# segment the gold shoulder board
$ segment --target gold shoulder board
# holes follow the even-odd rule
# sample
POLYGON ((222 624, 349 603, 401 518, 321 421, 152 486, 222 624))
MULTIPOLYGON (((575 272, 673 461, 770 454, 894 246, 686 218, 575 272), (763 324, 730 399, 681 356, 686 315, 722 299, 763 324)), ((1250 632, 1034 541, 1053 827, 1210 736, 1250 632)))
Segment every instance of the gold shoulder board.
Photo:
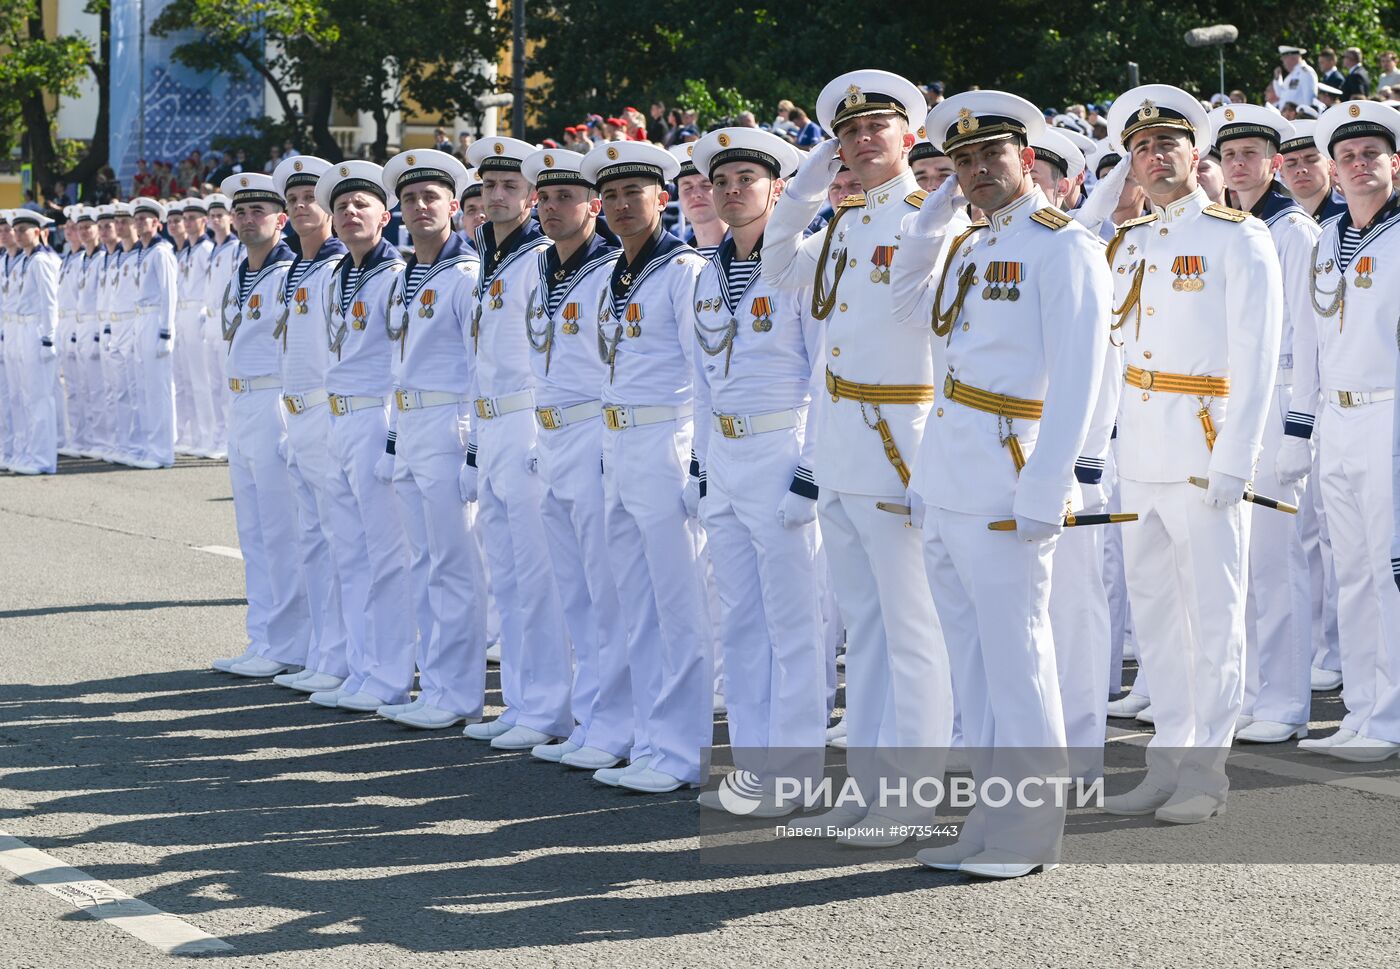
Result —
POLYGON ((916 208, 920 208, 928 195, 927 191, 920 189, 914 191, 905 197, 905 201, 916 208))
POLYGON ((1158 214, 1154 212, 1133 219, 1127 220, 1118 227, 1118 231, 1121 232, 1126 229, 1137 225, 1146 224, 1154 221, 1158 218, 1158 214))
POLYGON ((1072 221, 1071 217, 1061 210, 1053 206, 1046 206, 1031 214, 1031 219, 1036 222, 1053 230, 1063 228, 1072 221))
POLYGON ((1149 223, 1157 220, 1158 216, 1155 212, 1137 218, 1126 220, 1117 227, 1114 237, 1108 244, 1106 251, 1107 260, 1111 266, 1129 228, 1149 223))
POLYGON ((1240 223, 1246 220, 1249 216, 1248 212, 1229 207, 1219 203, 1214 203, 1203 209, 1203 214, 1219 219, 1236 223, 1240 223))
POLYGON ((858 194, 845 197, 838 205, 838 208, 844 208, 861 207, 865 205, 865 198, 864 194, 858 194))

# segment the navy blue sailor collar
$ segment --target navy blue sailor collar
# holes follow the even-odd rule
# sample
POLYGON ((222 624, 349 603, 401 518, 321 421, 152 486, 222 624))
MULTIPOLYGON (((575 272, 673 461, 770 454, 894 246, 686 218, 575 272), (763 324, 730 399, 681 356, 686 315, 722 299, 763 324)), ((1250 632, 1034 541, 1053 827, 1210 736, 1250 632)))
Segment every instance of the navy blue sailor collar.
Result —
POLYGON ((488 221, 482 224, 478 229, 478 248, 482 261, 482 279, 491 278, 501 264, 517 251, 545 238, 539 223, 531 216, 499 244, 494 241, 494 224, 488 221))

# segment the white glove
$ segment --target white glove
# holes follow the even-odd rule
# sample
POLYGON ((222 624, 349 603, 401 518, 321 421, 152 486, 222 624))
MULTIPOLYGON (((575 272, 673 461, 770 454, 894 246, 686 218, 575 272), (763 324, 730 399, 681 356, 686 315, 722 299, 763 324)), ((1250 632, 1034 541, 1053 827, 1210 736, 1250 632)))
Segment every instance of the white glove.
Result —
POLYGON ((915 490, 906 488, 906 502, 910 509, 910 522, 912 527, 922 531, 925 519, 926 507, 921 495, 915 490))
POLYGON ((1226 509, 1242 501, 1247 485, 1246 480, 1213 471, 1208 474, 1208 487, 1203 500, 1209 508, 1226 509))
POLYGON ((943 233, 959 209, 966 204, 956 177, 950 175, 936 191, 927 197, 913 219, 912 230, 915 235, 926 237, 933 237, 943 233))
POLYGON ((103 348, 100 335, 91 340, 88 349, 88 359, 92 360, 96 360, 100 359, 101 352, 103 348))
POLYGON ((40 359, 45 362, 55 360, 58 356, 58 349, 51 344, 46 346, 41 343, 40 348, 40 359))
POLYGON ((1082 483, 1079 485, 1082 502, 1082 509, 1086 512, 1100 513, 1106 510, 1109 498, 1106 487, 1101 483, 1087 484, 1082 483))
POLYGON ((466 464, 465 459, 459 472, 459 493, 463 503, 470 503, 478 500, 478 467, 466 464))
POLYGON ((391 483, 394 471, 395 455, 386 452, 380 456, 374 467, 373 472, 375 479, 383 483, 391 483))
POLYGON ((1280 481, 1286 485, 1292 485, 1302 481, 1311 470, 1313 458, 1311 442, 1307 439, 1289 435, 1285 435, 1278 451, 1275 462, 1275 472, 1280 481))
POLYGON ((700 479, 694 476, 688 476, 683 493, 683 500, 687 516, 692 519, 698 518, 699 505, 701 500, 700 491, 700 479))
POLYGON ((1046 522, 1018 515, 1015 518, 1017 536, 1023 541, 1034 543, 1047 541, 1060 533, 1063 528, 1063 522, 1046 522))
POLYGON ((842 162, 837 156, 839 149, 839 142, 835 139, 829 139, 821 143, 809 152, 796 174, 786 187, 786 192, 804 200, 811 201, 824 197, 842 162))
POLYGON ((528 450, 525 459, 524 466, 527 473, 532 474, 538 473, 539 456, 538 446, 531 446, 528 450))
POLYGON ((816 517, 816 501, 788 490, 784 495, 777 509, 776 515, 779 525, 786 528, 796 528, 813 523, 816 517))
POLYGON ((161 358, 170 355, 172 348, 172 340, 168 331, 163 331, 158 337, 156 348, 156 357, 161 358))
POLYGON ((1079 208, 1070 214, 1074 220, 1095 233, 1105 220, 1109 219, 1116 208, 1132 164, 1129 157, 1126 153, 1110 172, 1097 182, 1093 191, 1079 208))

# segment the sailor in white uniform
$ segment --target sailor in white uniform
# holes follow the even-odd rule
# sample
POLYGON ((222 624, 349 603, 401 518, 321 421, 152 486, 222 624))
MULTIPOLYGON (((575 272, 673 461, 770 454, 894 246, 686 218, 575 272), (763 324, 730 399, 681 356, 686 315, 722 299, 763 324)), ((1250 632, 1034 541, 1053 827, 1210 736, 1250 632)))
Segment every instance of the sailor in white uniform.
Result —
POLYGON ((221 332, 221 305, 229 284, 246 255, 244 246, 232 229, 230 200, 221 192, 205 198, 208 209, 208 220, 214 235, 214 248, 211 254, 204 292, 205 312, 202 344, 204 348, 204 380, 195 383, 196 399, 195 403, 198 440, 194 454, 221 460, 227 453, 227 420, 230 403, 230 396, 224 367, 227 347, 221 332))
POLYGON ((79 246, 79 261, 73 272, 73 284, 77 290, 74 332, 76 351, 75 375, 78 388, 76 444, 80 456, 100 459, 103 448, 102 426, 103 404, 105 397, 101 364, 101 323, 98 317, 97 302, 99 287, 100 265, 105 251, 99 246, 98 209, 88 206, 79 206, 75 221, 75 228, 79 246))
POLYGON ((9 366, 11 399, 20 406, 11 408, 14 432, 12 471, 24 475, 56 473, 57 465, 57 425, 59 410, 57 325, 58 321, 58 280, 61 258, 45 243, 45 231, 53 221, 39 212, 21 208, 11 213, 11 223, 18 252, 18 275, 11 273, 11 289, 8 295, 9 317, 5 343, 10 362, 18 362, 18 368, 9 366))
POLYGON ((139 417, 140 437, 136 445, 139 458, 151 467, 170 467, 174 462, 174 392, 171 364, 177 297, 176 289, 178 272, 173 247, 159 232, 167 217, 164 205, 154 199, 140 198, 133 202, 133 223, 140 241, 136 258, 136 361, 139 375, 135 388, 139 417))
MULTIPOLYGON (((185 229, 185 243, 177 254, 178 275, 174 346, 172 352, 172 371, 175 389, 175 453, 195 454, 198 444, 198 399, 209 399, 209 390, 204 385, 207 379, 204 342, 205 312, 205 292, 214 242, 206 231, 207 207, 202 197, 183 200, 179 217, 185 229)), ((172 213, 170 219, 173 224, 175 217, 172 213)))
POLYGON ((64 220, 61 230, 64 240, 64 250, 61 257, 57 288, 58 316, 56 340, 59 351, 59 371, 62 388, 58 411, 58 455, 70 457, 78 457, 82 415, 81 409, 82 389, 78 363, 77 318, 76 309, 79 290, 77 283, 82 267, 82 248, 78 241, 76 219, 81 206, 66 206, 63 211, 64 220))

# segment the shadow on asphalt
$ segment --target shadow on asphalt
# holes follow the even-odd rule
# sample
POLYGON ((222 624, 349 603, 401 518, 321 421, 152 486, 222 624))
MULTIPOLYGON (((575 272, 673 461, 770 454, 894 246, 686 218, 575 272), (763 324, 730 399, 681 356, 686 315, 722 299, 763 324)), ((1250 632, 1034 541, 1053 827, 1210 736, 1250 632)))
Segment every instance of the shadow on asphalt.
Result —
POLYGON ((244 607, 248 604, 246 598, 233 598, 133 601, 114 603, 93 603, 0 611, 0 620, 49 616, 77 613, 148 611, 172 608, 219 607, 244 607))

